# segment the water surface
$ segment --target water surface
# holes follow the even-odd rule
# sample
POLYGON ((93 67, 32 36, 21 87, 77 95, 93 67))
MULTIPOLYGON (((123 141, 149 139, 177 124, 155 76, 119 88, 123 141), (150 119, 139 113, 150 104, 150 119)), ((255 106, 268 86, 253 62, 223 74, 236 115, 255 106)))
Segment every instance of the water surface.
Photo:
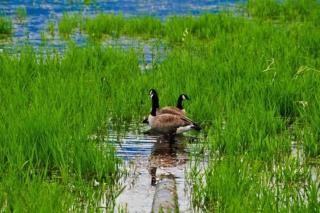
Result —
MULTIPOLYGON (((142 132, 149 128, 143 125, 137 128, 137 125, 132 125, 123 133, 110 132, 107 140, 116 146, 117 154, 123 161, 123 169, 126 174, 120 181, 121 186, 125 187, 123 191, 116 200, 116 211, 125 210, 129 212, 150 212, 151 210, 155 189, 161 175, 173 175, 175 179, 178 197, 178 204, 180 212, 193 212, 191 201, 191 190, 187 180, 186 175, 189 171, 191 161, 190 154, 196 150, 197 146, 201 145, 201 136, 197 137, 189 135, 180 135, 173 138, 169 138, 159 135, 149 135, 142 132)), ((204 160, 203 167, 208 163, 204 160)))

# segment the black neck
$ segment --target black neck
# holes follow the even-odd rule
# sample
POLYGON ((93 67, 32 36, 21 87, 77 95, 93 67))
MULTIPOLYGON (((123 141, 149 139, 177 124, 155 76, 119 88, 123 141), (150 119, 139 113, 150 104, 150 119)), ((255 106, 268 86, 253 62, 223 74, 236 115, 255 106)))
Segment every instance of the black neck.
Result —
POLYGON ((152 107, 151 114, 152 116, 156 116, 156 112, 159 107, 159 100, 157 94, 154 94, 152 98, 152 107))
POLYGON ((176 105, 178 109, 183 110, 183 105, 182 104, 183 100, 182 96, 179 96, 177 103, 177 105, 176 105))

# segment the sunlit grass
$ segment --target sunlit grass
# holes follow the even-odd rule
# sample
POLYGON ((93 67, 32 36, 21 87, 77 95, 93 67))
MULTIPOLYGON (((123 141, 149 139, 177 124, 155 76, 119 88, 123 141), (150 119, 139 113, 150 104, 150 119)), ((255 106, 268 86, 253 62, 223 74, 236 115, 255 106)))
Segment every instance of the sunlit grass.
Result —
POLYGON ((50 34, 53 39, 55 35, 55 23, 53 22, 49 22, 47 28, 48 33, 50 34))
POLYGON ((102 14, 89 18, 65 14, 58 24, 59 33, 69 36, 77 29, 91 37, 93 42, 84 47, 69 46, 63 55, 56 54, 48 55, 28 49, 22 49, 19 56, 1 53, 0 58, 1 82, 0 127, 0 170, 0 204, 6 208, 21 210, 26 199, 35 206, 26 206, 30 211, 56 205, 65 210, 84 208, 83 203, 90 202, 89 209, 97 207, 97 193, 112 189, 119 174, 117 170, 118 161, 111 146, 102 146, 102 141, 90 141, 89 136, 103 130, 108 119, 115 123, 138 121, 150 111, 150 100, 147 94, 150 88, 156 88, 160 97, 160 105, 174 105, 177 97, 182 91, 192 99, 184 104, 188 115, 201 124, 207 143, 203 144, 210 150, 208 168, 202 174, 196 166, 190 175, 193 189, 193 206, 207 212, 269 212, 280 211, 319 212, 319 182, 314 180, 314 171, 319 171, 318 157, 320 153, 319 138, 320 50, 319 5, 313 1, 286 1, 282 3, 271 1, 249 1, 245 16, 226 13, 179 17, 171 17, 163 21, 150 17, 128 17, 102 14), (95 42, 106 37, 116 38, 123 35, 132 37, 155 38, 161 40, 167 49, 165 58, 161 62, 157 61, 150 70, 140 71, 142 50, 106 48, 95 42), (293 156, 293 141, 302 151, 304 156, 293 156), (103 185, 96 191, 89 185, 95 180, 103 185), (38 202, 34 197, 39 194, 48 194, 38 202), (25 190, 24 197, 18 197, 21 186, 25 190), (63 202, 57 199, 58 195, 64 196, 63 202))
POLYGON ((118 161, 115 157, 113 149, 107 145, 102 148, 98 148, 100 142, 89 140, 89 136, 95 133, 99 127, 104 124, 107 114, 105 92, 100 84, 102 72, 98 71, 99 64, 91 64, 95 57, 93 56, 88 60, 87 55, 92 50, 81 51, 76 48, 70 48, 62 59, 59 55, 36 54, 32 49, 22 49, 19 57, 2 53, 0 57, 1 75, 1 111, 0 116, 2 120, 0 127, 1 145, 1 193, 5 195, 2 201, 9 207, 18 210, 23 202, 20 185, 31 185, 25 189, 25 199, 30 199, 30 206, 22 207, 31 211, 38 208, 48 208, 49 203, 37 201, 38 189, 44 187, 53 193, 48 193, 46 199, 58 199, 51 205, 60 205, 56 207, 67 210, 77 203, 84 206, 73 206, 77 208, 85 208, 86 204, 90 203, 88 207, 94 209, 98 206, 99 196, 91 197, 95 190, 101 193, 103 188, 111 190, 119 174, 117 170, 118 161), (96 189, 92 188, 94 181, 98 181, 101 185, 96 189))
POLYGON ((76 28, 80 26, 81 20, 81 15, 71 14, 64 13, 58 24, 58 28, 59 32, 63 39, 64 38, 69 38, 69 36, 73 33, 76 28))

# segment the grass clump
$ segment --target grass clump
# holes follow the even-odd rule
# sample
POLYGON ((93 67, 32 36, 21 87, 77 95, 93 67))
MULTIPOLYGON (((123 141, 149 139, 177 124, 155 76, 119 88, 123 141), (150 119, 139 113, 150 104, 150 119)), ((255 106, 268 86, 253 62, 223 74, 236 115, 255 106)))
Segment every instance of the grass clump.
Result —
POLYGON ((90 19, 86 19, 84 26, 84 30, 93 38, 97 39, 102 38, 103 35, 107 35, 115 37, 118 37, 124 25, 124 17, 121 15, 114 15, 100 14, 95 17, 96 18, 90 19))
POLYGON ((160 20, 156 18, 152 17, 145 16, 143 17, 134 17, 127 19, 127 20, 124 26, 122 33, 129 36, 140 36, 148 38, 149 37, 158 37, 162 35, 163 33, 162 24, 160 20))
MULTIPOLYGON (((157 18, 152 17, 142 16, 124 18, 123 15, 105 14, 99 14, 95 17, 86 19, 81 28, 86 33, 91 37, 95 39, 100 39, 106 36, 118 37, 122 35, 147 38, 161 38, 165 37, 170 43, 182 42, 188 34, 198 39, 203 40, 215 38, 216 33, 232 32, 242 28, 241 24, 246 24, 245 17, 239 16, 233 19, 228 18, 233 15, 228 12, 222 12, 219 14, 205 14, 198 17, 192 16, 176 16, 170 17, 163 21, 157 18)), ((310 24, 318 26, 320 18, 320 7, 317 0, 305 0, 301 1, 291 0, 282 1, 270 0, 251 0, 246 5, 245 10, 250 17, 256 19, 257 21, 266 20, 276 21, 284 23, 295 21, 308 21, 310 24)), ((60 33, 70 34, 77 24, 71 24, 70 15, 65 14, 60 22, 67 29, 59 28, 60 33)))
POLYGON ((55 35, 55 23, 53 22, 49 22, 47 28, 48 33, 50 34, 53 39, 55 35))
MULTIPOLYGON (((119 174, 117 168, 119 161, 115 158, 113 148, 107 145, 101 147, 99 139, 93 141, 88 139, 105 121, 107 114, 105 91, 101 86, 101 77, 103 73, 101 63, 93 63, 98 55, 94 54, 90 48, 83 50, 76 48, 70 47, 63 58, 58 55, 36 54, 33 50, 28 48, 20 51, 20 56, 13 56, 3 52, 0 56, 1 78, 1 111, 0 116, 2 121, 0 125, 1 148, 0 155, 0 180, 1 208, 17 211, 22 208, 29 211, 37 209, 49 209, 70 210, 70 208, 81 209, 95 209, 99 204, 100 196, 105 189, 112 190, 119 174), (100 183, 99 187, 91 187, 96 180, 100 183)), ((113 197, 107 197, 111 202, 113 197)), ((104 53, 99 52, 107 57, 104 53)))
POLYGON ((58 24, 58 28, 59 32, 63 39, 64 38, 69 38, 69 37, 76 28, 79 27, 81 21, 81 17, 80 15, 64 13, 58 24))
POLYGON ((264 19, 279 19, 287 21, 293 21, 291 20, 302 21, 311 21, 315 23, 319 21, 320 15, 319 17, 320 6, 318 0, 287 0, 283 1, 269 0, 250 0, 247 5, 248 14, 253 17, 256 17, 264 19))
POLYGON ((84 25, 84 29, 87 34, 91 37, 95 39, 100 39, 104 36, 118 37, 121 35, 131 36, 152 37, 158 37, 161 33, 162 29, 162 25, 160 20, 152 17, 135 17, 125 18, 121 15, 98 14, 96 17, 87 19, 84 25))
POLYGON ((8 18, 1 16, 0 17, 0 39, 6 38, 11 36, 12 32, 12 21, 8 18))
POLYGON ((26 7, 22 6, 17 8, 16 9, 15 11, 16 17, 20 22, 25 20, 27 16, 27 11, 26 7))
POLYGON ((250 211, 275 212, 285 212, 289 211, 306 212, 313 212, 319 210, 318 202, 314 192, 318 192, 317 185, 311 178, 310 171, 307 167, 303 166, 298 170, 296 170, 298 161, 286 157, 282 163, 286 166, 280 167, 275 166, 271 167, 263 161, 256 161, 246 156, 242 156, 239 160, 239 156, 228 156, 221 159, 217 159, 210 164, 209 169, 205 172, 205 176, 211 178, 207 178, 206 186, 203 186, 199 179, 198 175, 194 179, 197 184, 195 191, 195 199, 199 206, 205 207, 202 209, 208 212, 216 211, 219 212, 246 212, 250 211))
MULTIPOLYGON (((95 18, 86 18, 81 26, 81 30, 95 40, 103 38, 106 36, 117 37, 122 35, 131 37, 154 38, 161 38, 165 37, 167 41, 173 44, 178 42, 179 43, 184 42, 187 36, 192 36, 198 39, 203 40, 209 39, 214 37, 216 32, 222 30, 227 32, 236 31, 242 23, 241 18, 238 20, 225 18, 229 16, 225 13, 216 15, 209 14, 198 17, 187 16, 179 17, 171 17, 163 22, 157 18, 145 16, 141 16, 124 18, 122 15, 106 14, 98 14, 95 18), (224 29, 217 29, 222 28, 224 29)), ((59 28, 60 33, 71 34, 73 30, 64 30, 59 28)), ((63 25, 64 22, 69 23, 63 19, 58 23, 63 25)), ((66 17, 71 16, 66 14, 66 17)))

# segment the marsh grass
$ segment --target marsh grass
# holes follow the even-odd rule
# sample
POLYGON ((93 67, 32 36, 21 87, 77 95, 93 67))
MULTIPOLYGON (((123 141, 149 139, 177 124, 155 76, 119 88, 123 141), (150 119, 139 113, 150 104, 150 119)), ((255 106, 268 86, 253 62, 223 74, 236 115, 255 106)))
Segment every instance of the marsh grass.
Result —
POLYGON ((203 210, 210 212, 212 211, 225 212, 246 212, 250 211, 277 212, 287 211, 302 212, 313 212, 318 210, 318 202, 314 192, 319 190, 317 184, 311 177, 310 169, 304 165, 301 166, 295 159, 283 157, 281 162, 276 162, 273 166, 263 161, 255 160, 248 156, 237 156, 228 156, 212 161, 207 170, 204 176, 211 176, 206 181, 206 187, 200 182, 197 174, 194 178, 196 185, 194 192, 195 194, 194 198, 198 206, 204 206, 203 210))
POLYGON ((2 39, 6 38, 11 37, 12 33, 12 23, 11 19, 8 18, 3 16, 0 16, 0 39, 2 39))
POLYGON ((53 39, 55 35, 55 23, 53 22, 49 22, 47 28, 48 33, 50 34, 53 39))
POLYGON ((229 19, 228 13, 223 13, 216 15, 208 14, 200 16, 200 17, 186 16, 179 17, 175 16, 169 18, 163 22, 157 18, 145 16, 131 17, 126 18, 122 15, 106 14, 99 14, 95 17, 91 18, 82 18, 80 14, 75 15, 65 14, 59 22, 59 33, 70 37, 75 28, 80 26, 80 30, 86 34, 91 38, 95 40, 101 40, 102 38, 109 37, 116 38, 122 35, 131 37, 152 38, 164 38, 169 42, 174 44, 183 42, 186 36, 190 35, 201 40, 212 39, 215 35, 215 33, 224 30, 231 32, 236 29, 243 23, 242 18, 236 19, 229 19))
POLYGON ((105 121, 107 114, 105 92, 99 83, 103 71, 98 68, 101 64, 91 63, 99 60, 89 57, 91 50, 83 51, 71 46, 63 58, 58 55, 36 54, 31 48, 22 49, 19 57, 10 55, 6 53, 1 54, 1 119, 1 172, 1 194, 7 195, 2 200, 1 206, 5 205, 10 209, 17 210, 21 208, 31 210, 50 208, 49 204, 56 205, 53 209, 67 210, 76 203, 84 203, 80 208, 96 209, 98 197, 91 196, 95 190, 100 191, 106 186, 111 190, 118 177, 117 166, 119 162, 115 157, 113 148, 108 146, 97 148, 98 141, 94 142, 88 139, 89 135, 94 133, 105 121), (102 188, 93 189, 93 181, 99 181, 102 188), (30 187, 23 187, 25 195, 21 196, 21 185, 25 185, 30 187), (42 200, 37 197, 50 191, 42 200), (45 199, 53 199, 47 203, 45 199), (20 206, 26 202, 27 206, 20 206), (44 189, 39 192, 38 188, 44 189))
POLYGON ((15 13, 16 17, 20 22, 25 21, 25 20, 27 17, 27 11, 26 7, 22 6, 21 6, 17 8, 16 7, 15 13))
POLYGON ((302 22, 308 23, 314 26, 319 26, 319 21, 320 17, 319 13, 320 7, 317 0, 305 0, 301 1, 291 0, 287 0, 282 2, 274 0, 250 0, 248 3, 238 7, 237 11, 225 11, 218 14, 206 14, 198 17, 192 16, 177 16, 169 17, 163 21, 157 18, 145 16, 129 17, 125 18, 122 14, 118 15, 112 14, 99 14, 95 17, 83 19, 81 14, 72 15, 66 14, 60 21, 61 25, 66 27, 59 27, 59 33, 66 35, 70 35, 76 27, 81 25, 81 30, 92 38, 98 40, 107 36, 118 37, 121 35, 146 38, 164 38, 171 43, 180 43, 184 41, 183 37, 189 34, 201 40, 212 39, 216 36, 216 33, 231 33, 240 29, 242 24, 245 24, 247 16, 256 19, 257 22, 273 21, 277 23, 285 24, 289 22, 295 22, 298 24, 302 22), (229 16, 238 11, 239 15, 235 18, 230 20, 229 16))
POLYGON ((39 193, 46 193, 46 187, 50 190, 48 197, 53 196, 48 205, 56 205, 66 210, 77 203, 77 198, 88 201, 93 209, 96 205, 92 196, 95 192, 89 185, 93 179, 103 182, 105 189, 111 189, 119 174, 113 148, 109 146, 102 148, 101 141, 92 141, 87 138, 104 128, 107 119, 117 124, 132 121, 136 122, 149 113, 150 101, 147 93, 150 88, 157 88, 160 98, 160 105, 175 105, 177 96, 182 92, 188 94, 192 99, 184 104, 188 115, 203 126, 207 142, 203 145, 211 151, 207 170, 200 174, 195 166, 191 175, 194 206, 206 212, 251 212, 258 211, 269 212, 278 211, 319 212, 319 182, 312 180, 309 161, 313 161, 314 169, 319 170, 318 158, 320 153, 319 143, 320 45, 320 32, 318 23, 319 6, 309 7, 309 0, 302 4, 297 1, 286 1, 282 3, 275 1, 251 1, 247 4, 250 17, 241 17, 228 13, 195 17, 172 17, 162 22, 154 18, 125 18, 121 15, 99 15, 93 18, 83 18, 80 23, 78 17, 65 14, 59 24, 59 32, 68 34, 77 28, 94 38, 86 48, 70 45, 62 57, 58 54, 47 55, 40 52, 40 56, 28 48, 21 51, 20 57, 1 52, 1 95, 0 116, 3 121, 0 125, 0 148, 1 192, 0 201, 8 208, 17 209, 22 208, 23 199, 18 196, 18 187, 25 183, 34 186, 27 190, 25 197, 37 207, 46 207, 44 203, 37 203, 33 197, 37 194, 35 188, 45 186, 39 193), (139 67, 141 50, 106 48, 95 42, 106 36, 117 37, 121 35, 137 37, 158 37, 164 39, 169 47, 165 59, 147 71, 142 72, 139 67), (291 155, 293 140, 302 145, 307 160, 303 161, 291 155), (62 194, 65 202, 56 201, 57 194, 62 194), (266 9, 266 13, 258 12, 262 8, 266 9), (305 13, 304 7, 312 10, 305 13), (34 174, 40 175, 40 179, 36 179, 34 174), (282 9, 269 9, 268 6, 282 9), (294 11, 289 13, 287 7, 294 11))
POLYGON ((64 13, 58 24, 58 29, 60 34, 62 38, 67 39, 69 38, 71 34, 75 31, 76 28, 80 26, 82 18, 82 16, 78 14, 72 14, 64 13))
POLYGON ((285 21, 311 21, 315 23, 319 20, 319 14, 318 12, 320 8, 318 0, 303 0, 299 1, 295 0, 286 0, 282 2, 274 0, 249 0, 247 6, 248 15, 258 18, 265 19, 269 19, 285 21))

